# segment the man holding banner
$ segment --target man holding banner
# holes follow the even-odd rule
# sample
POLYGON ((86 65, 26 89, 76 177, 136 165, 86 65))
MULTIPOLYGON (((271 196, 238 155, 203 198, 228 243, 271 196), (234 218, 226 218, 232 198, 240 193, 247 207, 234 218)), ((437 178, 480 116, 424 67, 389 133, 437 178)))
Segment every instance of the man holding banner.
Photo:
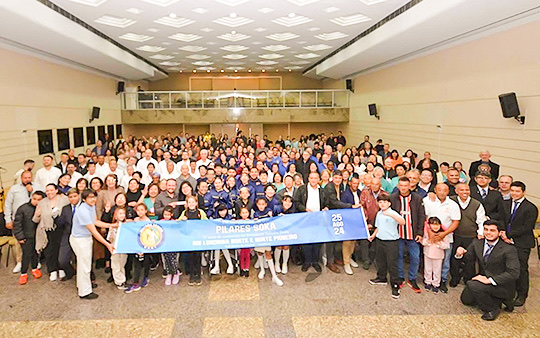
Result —
MULTIPOLYGON (((308 184, 300 186, 296 192, 294 197, 294 201, 297 209, 300 212, 312 212, 324 210, 328 210, 328 197, 327 199, 326 191, 319 186, 320 177, 318 172, 310 172, 308 178, 308 184)), ((304 256, 304 263, 301 268, 303 272, 306 272, 311 265, 319 274, 323 270, 319 264, 319 260, 321 255, 321 243, 314 243, 312 244, 304 244, 302 248, 304 256)))

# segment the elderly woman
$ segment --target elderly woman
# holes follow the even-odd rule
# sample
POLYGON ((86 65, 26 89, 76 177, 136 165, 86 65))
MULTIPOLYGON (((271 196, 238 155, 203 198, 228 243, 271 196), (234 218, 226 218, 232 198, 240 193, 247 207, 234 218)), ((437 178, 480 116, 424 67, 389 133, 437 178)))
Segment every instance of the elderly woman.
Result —
POLYGON ((112 253, 114 249, 111 243, 105 240, 98 230, 97 232, 96 226, 106 228, 117 227, 117 224, 113 225, 96 220, 96 211, 95 207, 97 199, 96 193, 90 190, 86 190, 80 195, 83 202, 77 209, 73 219, 72 232, 70 238, 70 244, 77 258, 77 282, 78 294, 81 299, 94 299, 99 296, 92 291, 92 284, 90 276, 92 264, 92 251, 93 241, 92 236, 112 253))
POLYGON ((67 196, 60 194, 57 186, 51 183, 47 185, 45 191, 47 197, 40 201, 36 208, 32 221, 38 224, 36 231, 36 251, 39 253, 44 251, 47 267, 49 274, 50 281, 55 281, 59 278, 65 277, 65 272, 59 269, 59 253, 62 236, 62 230, 58 229, 54 221, 61 213, 62 209, 65 205, 69 204, 69 200, 67 196))

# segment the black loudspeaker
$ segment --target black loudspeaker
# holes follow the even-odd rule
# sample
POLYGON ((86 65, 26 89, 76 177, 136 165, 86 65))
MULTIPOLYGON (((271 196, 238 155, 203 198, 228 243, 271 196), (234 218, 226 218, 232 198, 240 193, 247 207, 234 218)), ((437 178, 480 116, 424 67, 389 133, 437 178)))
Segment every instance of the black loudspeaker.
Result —
POLYGON ((98 107, 94 106, 92 109, 92 113, 90 118, 90 122, 91 122, 95 119, 99 119, 100 113, 100 107, 98 107))
POLYGON ((524 116, 520 116, 520 112, 518 103, 517 98, 515 93, 508 93, 499 95, 499 99, 504 119, 505 118, 514 118, 522 124, 524 123, 525 118, 524 116))
POLYGON ((353 83, 352 79, 346 79, 346 89, 352 92, 354 92, 353 85, 353 83))
POLYGON ((380 119, 380 118, 377 113, 377 109, 376 104, 369 104, 368 107, 369 112, 370 116, 374 116, 378 119, 380 119))
POLYGON ((121 93, 125 91, 125 82, 123 81, 119 81, 117 85, 117 90, 116 94, 117 94, 121 93))

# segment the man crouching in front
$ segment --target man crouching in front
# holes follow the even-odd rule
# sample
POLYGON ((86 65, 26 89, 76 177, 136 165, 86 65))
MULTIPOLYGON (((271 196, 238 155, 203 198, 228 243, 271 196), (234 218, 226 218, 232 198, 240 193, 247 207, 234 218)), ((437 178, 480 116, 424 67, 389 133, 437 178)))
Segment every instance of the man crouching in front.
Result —
POLYGON ((466 260, 466 264, 470 264, 473 272, 477 264, 478 268, 477 273, 467 284, 461 295, 461 300, 463 304, 471 306, 477 306, 484 312, 481 318, 489 321, 494 320, 498 317, 502 303, 506 306, 505 310, 511 312, 514 308, 512 299, 514 298, 515 288, 515 282, 519 276, 519 262, 516 249, 513 245, 505 243, 499 236, 500 230, 495 220, 488 220, 484 222, 483 228, 484 240, 475 239, 467 249, 459 247, 456 252, 455 259, 461 259, 462 258, 466 260))

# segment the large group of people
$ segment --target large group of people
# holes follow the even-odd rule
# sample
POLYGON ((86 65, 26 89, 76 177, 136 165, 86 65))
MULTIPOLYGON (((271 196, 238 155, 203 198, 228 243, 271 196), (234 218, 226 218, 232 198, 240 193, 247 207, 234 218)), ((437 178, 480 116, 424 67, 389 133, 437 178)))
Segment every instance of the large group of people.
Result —
POLYGON ((45 262, 50 281, 76 279, 78 294, 82 299, 94 299, 95 269, 105 269, 109 282, 128 293, 139 291, 149 283, 149 274, 161 265, 165 286, 179 284, 183 274, 189 276, 188 285, 201 285, 203 271, 213 275, 222 273, 220 262, 222 255, 226 262, 224 273, 250 278, 251 258, 256 258, 257 278, 264 279, 267 268, 275 285, 284 286, 283 276, 289 273, 289 260, 304 272, 312 269, 319 274, 324 267, 333 273, 351 275, 360 267, 369 271, 374 264, 376 273, 369 283, 373 285, 390 285, 392 298, 399 298, 401 289, 406 286, 416 293, 427 292, 444 293, 461 283, 466 284, 460 298, 464 304, 480 306, 485 320, 495 320, 503 304, 508 311, 525 303, 529 290, 528 258, 534 244, 533 231, 538 214, 536 206, 525 198, 526 185, 508 175, 499 175, 499 166, 491 161, 489 152, 483 150, 467 172, 460 161, 437 163, 428 151, 420 158, 411 148, 402 153, 380 140, 372 144, 368 135, 358 146, 349 146, 343 133, 302 136, 298 139, 282 138, 272 141, 265 136, 246 136, 240 131, 234 136, 208 134, 194 136, 185 134, 98 141, 96 146, 76 156, 73 150, 61 154, 59 163, 50 155, 43 156, 43 167, 35 171, 32 159, 25 162, 7 196, 4 221, 20 246, 14 273, 20 273, 19 284, 28 284, 28 270, 34 278, 41 278, 40 262, 45 262), (119 224, 134 221, 202 219, 257 219, 301 212, 312 212, 345 208, 362 208, 369 231, 368 238, 348 241, 247 249, 153 254, 117 254, 112 245, 119 224))

